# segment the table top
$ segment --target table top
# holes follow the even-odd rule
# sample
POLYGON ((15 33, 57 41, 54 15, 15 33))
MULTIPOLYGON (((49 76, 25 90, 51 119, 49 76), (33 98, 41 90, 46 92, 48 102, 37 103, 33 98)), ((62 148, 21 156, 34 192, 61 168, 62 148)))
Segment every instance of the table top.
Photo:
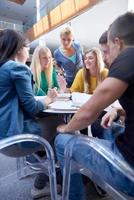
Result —
MULTIPOLYGON (((46 109, 42 112, 46 113, 63 114, 72 114, 76 113, 83 104, 93 96, 91 95, 89 95, 81 93, 75 92, 76 93, 72 93, 72 100, 71 100, 64 98, 69 96, 63 96, 63 94, 61 95, 60 100, 58 99, 54 102, 49 105, 48 109, 46 109)), ((108 111, 112 108, 110 107, 120 107, 120 105, 118 101, 118 100, 116 101, 106 108, 104 109, 107 111, 108 111)), ((67 94, 65 95, 69 95, 71 94, 67 94)), ((42 96, 41 98, 43 98, 42 96)))
POLYGON ((74 111, 68 110, 63 111, 59 110, 47 109, 42 111, 45 113, 49 113, 58 114, 74 114, 78 111, 76 110, 77 111, 72 110, 74 111))

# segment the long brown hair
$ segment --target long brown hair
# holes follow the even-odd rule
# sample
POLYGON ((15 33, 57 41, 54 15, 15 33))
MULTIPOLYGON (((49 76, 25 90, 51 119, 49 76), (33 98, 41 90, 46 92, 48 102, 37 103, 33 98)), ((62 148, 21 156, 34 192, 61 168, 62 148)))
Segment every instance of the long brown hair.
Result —
MULTIPOLYGON (((96 72, 97 85, 98 85, 103 81, 102 79, 101 72, 104 67, 103 57, 102 56, 101 52, 99 48, 93 47, 95 48, 92 48, 86 51, 84 56, 86 56, 86 54, 90 53, 90 52, 94 54, 96 57, 96 64, 97 74, 96 72)), ((91 89, 91 84, 90 79, 91 73, 90 75, 90 70, 87 69, 85 65, 84 67, 84 71, 83 69, 84 77, 84 91, 85 93, 89 93, 91 89)))

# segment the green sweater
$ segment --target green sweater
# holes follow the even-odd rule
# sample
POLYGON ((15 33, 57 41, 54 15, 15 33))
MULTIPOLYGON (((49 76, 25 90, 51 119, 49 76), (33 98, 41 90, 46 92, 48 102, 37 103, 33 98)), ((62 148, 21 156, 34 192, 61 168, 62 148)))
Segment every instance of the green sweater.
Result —
MULTIPOLYGON (((41 78, 40 89, 38 90, 36 86, 35 89, 35 96, 46 96, 47 94, 48 88, 48 84, 45 73, 43 71, 41 74, 41 78)), ((58 89, 59 87, 56 76, 56 72, 55 67, 53 67, 52 80, 52 87, 51 88, 57 87, 58 89)))

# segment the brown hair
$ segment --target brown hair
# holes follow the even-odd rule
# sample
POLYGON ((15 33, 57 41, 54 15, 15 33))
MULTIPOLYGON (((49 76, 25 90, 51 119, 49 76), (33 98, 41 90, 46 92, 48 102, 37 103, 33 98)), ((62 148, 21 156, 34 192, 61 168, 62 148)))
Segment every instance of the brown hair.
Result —
MULTIPOLYGON (((92 48, 85 52, 84 56, 86 56, 86 54, 90 53, 90 52, 94 54, 96 57, 97 64, 96 62, 97 73, 96 75, 97 81, 97 85, 99 85, 102 81, 102 79, 101 72, 104 67, 103 57, 102 56, 101 52, 99 48, 93 47, 95 48, 92 48)), ((85 93, 89 93, 91 89, 91 85, 89 77, 91 76, 90 72, 87 68, 86 70, 86 66, 84 66, 84 72, 83 70, 84 76, 84 91, 85 93)))
POLYGON ((126 46, 127 45, 134 45, 134 13, 132 12, 128 12, 120 16, 110 25, 109 30, 109 38, 112 40, 114 40, 115 37, 117 37, 123 40, 126 46))
POLYGON ((29 42, 22 33, 16 31, 11 29, 7 29, 0 31, 0 65, 1 65, 6 62, 10 59, 11 59, 11 57, 15 56, 20 49, 24 46, 29 46, 29 42))
POLYGON ((108 31, 105 31, 101 36, 99 40, 99 44, 107 44, 107 39, 108 31))

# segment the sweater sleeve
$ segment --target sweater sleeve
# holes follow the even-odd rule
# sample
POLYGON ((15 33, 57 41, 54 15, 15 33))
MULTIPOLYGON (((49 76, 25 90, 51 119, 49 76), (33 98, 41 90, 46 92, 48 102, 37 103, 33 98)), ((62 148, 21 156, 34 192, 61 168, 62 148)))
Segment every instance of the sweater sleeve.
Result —
POLYGON ((107 68, 104 68, 101 72, 101 76, 103 81, 106 77, 107 78, 109 71, 107 68))
POLYGON ((70 89, 72 93, 73 92, 84 92, 84 84, 83 73, 83 69, 80 69, 77 73, 72 85, 70 89))

